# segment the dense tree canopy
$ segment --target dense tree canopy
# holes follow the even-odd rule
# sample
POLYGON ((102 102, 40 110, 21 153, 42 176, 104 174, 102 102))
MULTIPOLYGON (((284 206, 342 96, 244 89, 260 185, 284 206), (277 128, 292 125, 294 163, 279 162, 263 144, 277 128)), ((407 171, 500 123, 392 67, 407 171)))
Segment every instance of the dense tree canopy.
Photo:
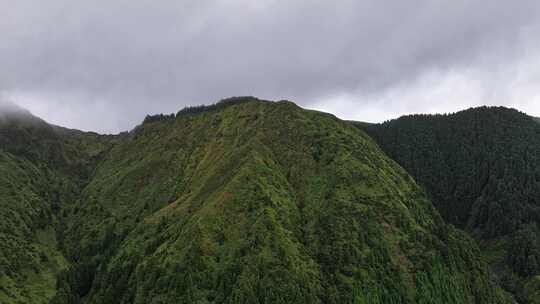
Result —
MULTIPOLYGON (((15 150, 2 149, 0 162, 7 173, 18 167, 23 177, 29 169, 16 164, 26 161, 38 175, 53 172, 72 186, 68 192, 61 186, 51 187, 45 177, 34 189, 54 189, 59 196, 58 207, 50 210, 42 223, 27 229, 28 245, 46 244, 55 254, 37 254, 31 264, 49 277, 47 294, 37 295, 36 279, 16 277, 28 268, 15 266, 0 274, 0 281, 10 280, 14 283, 0 290, 1 302, 71 303, 365 303, 510 303, 509 299, 491 278, 477 245, 462 232, 445 223, 421 189, 403 169, 383 154, 364 132, 330 115, 302 109, 290 102, 273 103, 239 98, 198 111, 185 110, 184 114, 148 120, 130 133, 117 137, 106 137, 53 128, 51 132, 60 138, 59 151, 74 158, 62 158, 66 163, 54 167, 45 153, 42 158, 34 158, 15 150), (62 260, 55 268, 43 272, 52 256, 62 260), (42 228, 46 227, 54 237, 54 241, 40 238, 42 228), (63 171, 72 167, 83 169, 63 171)), ((14 180, 13 188, 0 188, 2 197, 17 196, 27 182, 14 180)), ((56 198, 43 195, 40 206, 48 206, 56 198)), ((14 234, 4 228, 0 237, 9 238, 14 234)), ((18 255, 29 248, 16 248, 18 255)), ((16 206, 21 200, 13 199, 10 203, 16 206)))
MULTIPOLYGON (((385 152, 405 168, 427 192, 438 210, 447 221, 470 232, 480 241, 488 256, 493 257, 494 270, 504 269, 504 279, 509 282, 517 281, 512 276, 517 275, 523 278, 523 283, 539 274, 539 237, 537 225, 540 221, 540 124, 537 120, 515 110, 501 107, 482 107, 446 115, 411 115, 377 125, 357 124, 373 136, 385 152)), ((518 287, 509 285, 509 289, 519 293, 518 287)))

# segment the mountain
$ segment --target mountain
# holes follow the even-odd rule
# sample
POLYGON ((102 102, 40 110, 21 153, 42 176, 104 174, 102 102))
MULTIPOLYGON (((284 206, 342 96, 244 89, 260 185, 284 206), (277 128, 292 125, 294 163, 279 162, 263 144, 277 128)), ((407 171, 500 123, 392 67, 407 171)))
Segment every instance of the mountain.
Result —
POLYGON ((68 264, 58 246, 56 236, 60 211, 70 203, 75 201, 83 184, 90 174, 92 159, 98 151, 103 150, 107 141, 102 139, 100 135, 69 130, 50 125, 25 110, 12 105, 0 104, 0 266, 0 303, 45 303, 54 295, 56 288, 56 277, 68 264))
POLYGON ((269 102, 250 97, 226 99, 215 105, 187 108, 175 114, 148 116, 143 123, 130 132, 116 136, 104 136, 43 125, 1 127, 0 165, 3 181, 0 188, 2 220, 11 220, 0 231, 0 238, 13 242, 0 242, 3 261, 0 267, 0 302, 7 303, 409 303, 512 303, 493 280, 477 246, 471 238, 444 222, 422 190, 400 166, 385 155, 363 131, 328 114, 305 110, 288 101, 269 102))
POLYGON ((515 293, 522 302, 527 303, 537 301, 540 290, 540 234, 538 226, 540 219, 540 124, 533 118, 515 110, 501 107, 479 107, 448 115, 411 115, 376 125, 357 125, 372 136, 386 153, 404 167, 427 192, 431 200, 446 221, 466 230, 477 239, 484 253, 506 289, 515 293))

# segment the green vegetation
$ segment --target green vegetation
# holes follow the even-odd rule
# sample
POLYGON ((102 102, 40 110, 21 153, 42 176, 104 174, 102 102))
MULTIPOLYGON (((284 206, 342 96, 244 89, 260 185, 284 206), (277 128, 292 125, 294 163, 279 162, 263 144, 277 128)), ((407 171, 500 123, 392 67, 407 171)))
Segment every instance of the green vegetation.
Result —
MULTIPOLYGON (((187 109, 173 115, 150 116, 132 132, 118 136, 101 136, 51 127, 51 131, 57 139, 34 145, 23 141, 14 149, 0 148, 5 158, 0 159, 3 172, 11 172, 14 188, 0 188, 6 219, 29 215, 28 227, 15 221, 0 231, 1 238, 20 237, 33 249, 14 245, 14 254, 48 252, 47 258, 27 260, 19 268, 11 254, 5 258, 11 270, 0 278, 15 282, 0 291, 1 303, 44 303, 52 296, 50 303, 441 303, 511 303, 491 279, 477 245, 462 232, 445 223, 420 188, 402 168, 383 154, 370 138, 360 130, 327 114, 304 110, 289 102, 266 102, 251 98, 234 98, 212 106, 187 109), (37 274, 48 274, 50 280, 18 277, 33 265, 38 269, 37 274), (37 210, 39 205, 48 216, 32 216, 37 210), (35 184, 20 178, 35 174, 35 184), (50 155, 47 151, 54 141, 57 150, 50 155), (35 284, 49 282, 47 289, 35 284), (45 267, 55 261, 55 267, 45 267)), ((15 136, 26 138, 28 133, 15 136)))
POLYGON ((63 254, 59 251, 56 233, 61 209, 74 201, 84 181, 89 175, 93 154, 86 152, 89 146, 104 147, 108 140, 103 140, 98 144, 98 136, 51 126, 23 110, 0 116, 0 303, 47 303, 55 293, 57 275, 68 266, 63 254))
POLYGON ((492 267, 506 289, 516 294, 518 300, 525 303, 532 302, 539 291, 531 292, 533 286, 539 286, 537 277, 540 273, 540 235, 538 225, 540 221, 540 127, 537 120, 515 110, 499 107, 482 107, 447 115, 414 115, 404 117, 377 125, 357 124, 375 139, 383 150, 407 170, 426 191, 445 220, 471 233, 479 242, 492 267))

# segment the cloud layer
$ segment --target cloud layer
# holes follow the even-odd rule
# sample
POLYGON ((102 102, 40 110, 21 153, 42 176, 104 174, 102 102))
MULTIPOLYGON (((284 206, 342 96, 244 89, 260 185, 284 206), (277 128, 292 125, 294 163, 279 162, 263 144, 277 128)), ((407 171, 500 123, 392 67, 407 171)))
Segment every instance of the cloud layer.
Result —
POLYGON ((106 0, 84 1, 56 0, 45 1, 27 0, 10 1, 0 0, 4 12, 0 24, 0 93, 50 121, 72 127, 103 132, 115 132, 132 128, 148 113, 173 112, 187 105, 210 103, 227 96, 252 95, 272 99, 289 99, 307 107, 330 111, 343 118, 371 121, 378 121, 413 112, 447 112, 482 104, 498 104, 516 107, 535 115, 540 115, 540 33, 540 3, 536 1, 449 1, 427 0, 399 1, 256 1, 248 0, 194 1, 106 0))

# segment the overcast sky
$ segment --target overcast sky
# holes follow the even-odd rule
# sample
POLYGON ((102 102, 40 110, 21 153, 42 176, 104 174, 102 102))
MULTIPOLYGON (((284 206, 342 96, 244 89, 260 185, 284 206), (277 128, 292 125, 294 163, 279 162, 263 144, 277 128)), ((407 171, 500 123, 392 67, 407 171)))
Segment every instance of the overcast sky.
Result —
POLYGON ((540 117, 540 1, 454 0, 367 1, 361 0, 320 1, 314 0, 299 1, 231 0, 214 1, 194 0, 100 0, 84 1, 62 0, 0 0, 0 99, 13 101, 51 122, 69 127, 102 132, 115 132, 131 129, 150 113, 175 112, 187 105, 208 104, 229 96, 251 95, 269 99, 289 99, 305 107, 331 112, 341 118, 376 122, 410 113, 450 112, 482 104, 511 106, 540 117))

